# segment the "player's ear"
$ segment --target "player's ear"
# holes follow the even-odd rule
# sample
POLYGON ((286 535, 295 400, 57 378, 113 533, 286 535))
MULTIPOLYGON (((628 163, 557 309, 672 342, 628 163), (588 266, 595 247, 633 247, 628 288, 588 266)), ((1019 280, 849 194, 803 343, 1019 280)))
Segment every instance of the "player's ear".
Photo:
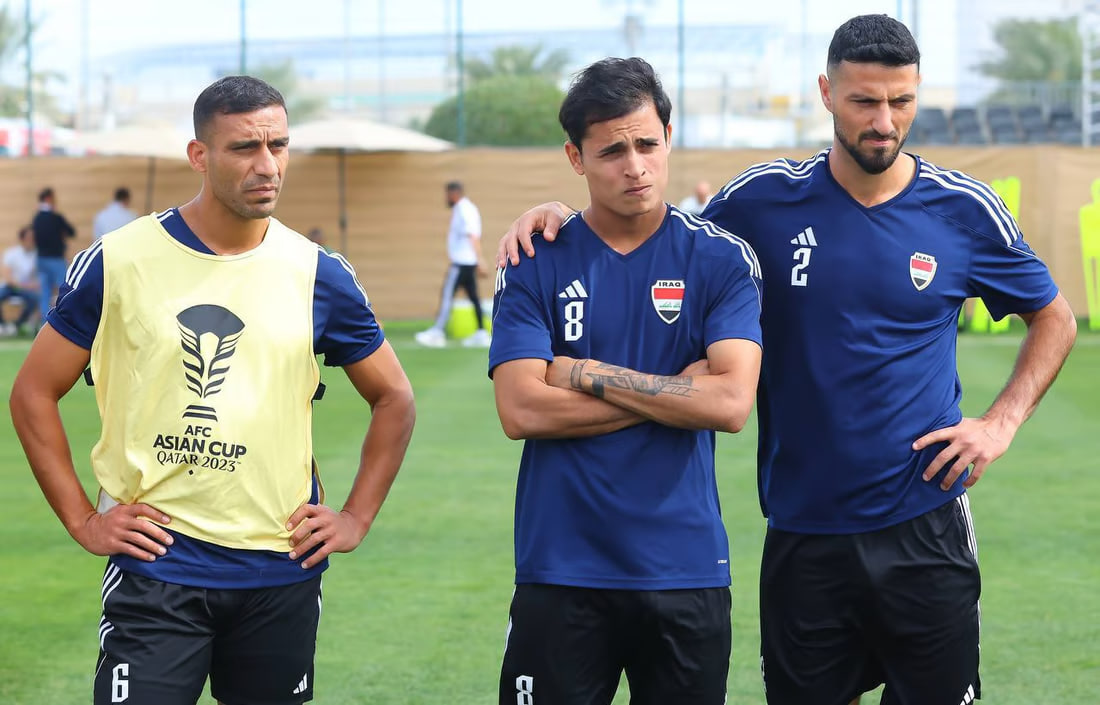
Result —
POLYGON ((197 139, 192 139, 187 146, 187 156, 192 169, 199 173, 205 173, 206 169, 206 157, 208 149, 204 143, 197 139))
POLYGON ((822 101, 826 109, 831 113, 833 112, 833 102, 831 92, 831 86, 828 78, 826 74, 820 74, 818 78, 818 85, 822 101))
POLYGON ((567 157, 576 174, 580 175, 584 175, 584 169, 581 157, 580 149, 570 141, 567 141, 564 146, 567 157))
POLYGON ((665 133, 666 151, 670 151, 672 145, 671 141, 672 127, 671 123, 665 126, 665 133))

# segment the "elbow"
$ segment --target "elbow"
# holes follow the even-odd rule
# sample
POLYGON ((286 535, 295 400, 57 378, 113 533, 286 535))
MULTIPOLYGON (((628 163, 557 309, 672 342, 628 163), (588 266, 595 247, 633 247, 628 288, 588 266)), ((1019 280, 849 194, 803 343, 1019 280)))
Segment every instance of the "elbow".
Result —
POLYGON ((737 403, 723 416, 715 430, 727 433, 738 433, 743 430, 748 420, 752 407, 751 403, 747 404, 743 404, 737 403))
POLYGON ((506 436, 511 440, 525 440, 537 437, 538 431, 535 425, 538 415, 532 412, 519 409, 505 411, 503 410, 499 413, 502 428, 506 436))
POLYGON ((743 429, 747 419, 744 417, 734 417, 726 420, 715 429, 717 431, 731 434, 738 433, 743 429))
POLYGON ((21 381, 20 377, 17 376, 13 384, 9 397, 9 411, 14 426, 18 429, 19 423, 24 415, 26 394, 25 393, 24 385, 21 381))
POLYGON ((373 415, 384 411, 393 419, 400 419, 401 423, 411 431, 416 419, 416 413, 415 400, 411 385, 396 385, 390 388, 371 405, 373 415))
POLYGON ((525 434, 522 428, 513 422, 509 422, 502 419, 501 422, 502 428, 507 438, 514 441, 517 440, 525 440, 527 436, 525 434))
POLYGON ((512 440, 526 440, 529 436, 529 430, 519 420, 513 417, 505 416, 501 416, 501 425, 506 437, 512 440))

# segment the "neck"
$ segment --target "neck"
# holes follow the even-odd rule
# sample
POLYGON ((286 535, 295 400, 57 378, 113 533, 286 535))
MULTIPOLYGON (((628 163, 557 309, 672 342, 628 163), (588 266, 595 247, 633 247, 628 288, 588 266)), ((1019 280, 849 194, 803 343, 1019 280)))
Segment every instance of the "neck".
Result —
POLYGON ((243 218, 230 210, 203 189, 195 198, 178 209, 181 217, 200 241, 216 254, 221 255, 239 254, 253 249, 262 243, 269 224, 269 218, 255 219, 243 218))
POLYGON ((582 216, 587 224, 605 244, 620 254, 626 254, 638 247, 651 237, 658 229, 666 216, 667 208, 664 203, 646 213, 635 216, 623 216, 592 202, 589 207, 582 212, 582 216))
POLYGON ((853 199, 866 207, 872 207, 890 200, 898 195, 910 184, 916 169, 916 160, 903 151, 887 170, 879 174, 869 174, 861 168, 843 146, 834 142, 828 161, 830 171, 837 182, 853 199))

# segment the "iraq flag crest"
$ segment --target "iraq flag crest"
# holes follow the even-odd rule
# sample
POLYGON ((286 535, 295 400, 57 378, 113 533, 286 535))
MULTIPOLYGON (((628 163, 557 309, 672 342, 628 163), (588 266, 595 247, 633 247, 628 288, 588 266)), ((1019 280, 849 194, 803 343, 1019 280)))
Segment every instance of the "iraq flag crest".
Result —
POLYGON ((658 280, 651 286, 651 299, 657 313, 665 323, 672 324, 679 318, 684 294, 684 280, 658 280))
POLYGON ((910 257, 909 270, 911 280, 917 291, 921 291, 928 287, 935 275, 937 268, 937 261, 933 256, 918 252, 914 252, 910 257))

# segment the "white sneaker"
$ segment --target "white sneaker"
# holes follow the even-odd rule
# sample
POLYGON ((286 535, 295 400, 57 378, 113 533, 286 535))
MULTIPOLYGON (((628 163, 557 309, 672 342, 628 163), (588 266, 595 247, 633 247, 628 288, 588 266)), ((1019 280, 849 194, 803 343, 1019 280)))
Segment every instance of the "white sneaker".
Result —
POLYGON ((442 330, 434 328, 430 328, 426 330, 417 333, 413 336, 417 343, 426 347, 438 348, 442 348, 446 346, 446 337, 442 330))
POLYGON ((465 347, 471 347, 486 348, 490 346, 491 340, 491 335, 485 329, 479 329, 463 340, 462 345, 465 347))
POLYGON ((16 325, 11 322, 0 324, 0 334, 7 337, 14 336, 18 334, 18 329, 16 325))

